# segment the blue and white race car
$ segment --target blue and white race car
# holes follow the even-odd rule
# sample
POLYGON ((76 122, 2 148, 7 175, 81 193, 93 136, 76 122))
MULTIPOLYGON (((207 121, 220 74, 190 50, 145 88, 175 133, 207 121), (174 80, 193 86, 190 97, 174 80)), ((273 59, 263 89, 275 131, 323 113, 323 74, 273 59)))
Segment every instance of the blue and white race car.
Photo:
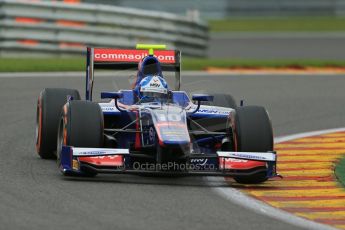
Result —
POLYGON ((273 150, 273 137, 271 124, 268 114, 264 108, 259 106, 237 106, 230 94, 193 94, 191 100, 186 92, 180 90, 180 50, 165 50, 165 45, 148 45, 138 44, 135 50, 96 48, 87 48, 87 63, 85 100, 81 100, 79 92, 74 89, 45 88, 40 94, 37 106, 36 147, 39 155, 43 158, 57 158, 59 168, 63 175, 72 176, 94 176, 99 173, 154 174, 190 176, 188 175, 230 176, 240 183, 260 183, 276 176, 276 154, 273 150), (138 70, 135 82, 131 89, 114 92, 101 92, 101 102, 92 102, 92 95, 95 69, 125 69, 138 65, 138 70), (168 72, 175 73, 175 89, 170 88, 164 76, 168 72))

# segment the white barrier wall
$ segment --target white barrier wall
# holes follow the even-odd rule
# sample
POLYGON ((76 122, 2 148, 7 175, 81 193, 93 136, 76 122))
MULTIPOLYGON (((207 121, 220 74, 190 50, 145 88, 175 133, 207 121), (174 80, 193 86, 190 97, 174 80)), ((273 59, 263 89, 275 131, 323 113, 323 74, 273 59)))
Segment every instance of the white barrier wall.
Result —
POLYGON ((190 17, 161 12, 147 11, 120 7, 91 4, 66 4, 59 2, 31 2, 4 0, 0 0, 0 56, 37 55, 68 55, 79 54, 85 51, 85 46, 106 47, 132 48, 138 43, 164 43, 171 49, 180 49, 186 56, 206 56, 208 41, 208 26, 196 17, 190 17))

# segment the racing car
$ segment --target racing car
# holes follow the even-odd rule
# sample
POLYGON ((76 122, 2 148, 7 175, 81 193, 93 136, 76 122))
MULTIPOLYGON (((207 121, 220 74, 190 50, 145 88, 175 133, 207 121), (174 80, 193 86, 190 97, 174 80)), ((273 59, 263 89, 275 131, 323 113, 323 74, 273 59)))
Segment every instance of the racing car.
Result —
POLYGON ((265 108, 258 106, 238 106, 230 94, 194 94, 190 96, 187 92, 181 90, 181 52, 177 50, 167 50, 165 45, 138 44, 135 49, 87 48, 85 100, 81 99, 79 92, 75 89, 55 88, 45 88, 38 97, 36 127, 36 149, 41 158, 56 158, 59 169, 64 176, 94 176, 100 173, 131 174, 146 174, 176 176, 215 176, 232 177, 239 183, 260 183, 277 176, 276 167, 277 156, 273 149, 273 134, 270 119, 265 108), (94 69, 124 70, 128 68, 138 68, 134 85, 125 90, 100 92, 101 101, 93 102, 94 69), (174 89, 168 85, 165 76, 168 72, 174 74, 174 89))

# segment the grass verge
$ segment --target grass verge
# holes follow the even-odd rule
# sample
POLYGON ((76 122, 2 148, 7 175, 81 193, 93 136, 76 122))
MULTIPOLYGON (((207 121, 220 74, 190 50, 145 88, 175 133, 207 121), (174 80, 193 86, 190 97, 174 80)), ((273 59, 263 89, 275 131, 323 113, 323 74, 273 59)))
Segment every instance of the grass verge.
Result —
MULTIPOLYGON (((244 60, 236 59, 210 59, 188 58, 183 58, 182 70, 203 70, 208 67, 229 68, 263 68, 267 67, 272 68, 281 68, 288 67, 292 68, 315 67, 345 67, 345 60, 332 61, 312 60, 250 60, 242 59, 244 60)), ((7 58, 9 59, 0 58, 0 72, 43 72, 66 71, 85 71, 85 60, 80 58, 27 58, 19 59, 7 58)))
POLYGON ((339 183, 344 187, 345 187, 345 157, 344 157, 342 158, 341 158, 339 162, 337 164, 335 168, 335 174, 337 178, 339 183))
POLYGON ((268 32, 266 31, 275 32, 286 32, 290 31, 309 32, 324 32, 341 31, 345 31, 345 17, 278 17, 276 18, 236 18, 217 20, 210 20, 209 22, 210 28, 212 32, 268 32))

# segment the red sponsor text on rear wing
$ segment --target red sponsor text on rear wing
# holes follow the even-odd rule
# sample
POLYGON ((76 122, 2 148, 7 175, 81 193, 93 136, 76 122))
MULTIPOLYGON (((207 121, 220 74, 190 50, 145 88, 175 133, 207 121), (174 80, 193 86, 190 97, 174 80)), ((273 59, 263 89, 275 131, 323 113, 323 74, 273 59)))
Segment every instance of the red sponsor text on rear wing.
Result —
MULTIPOLYGON (((148 51, 146 50, 130 50, 124 49, 122 50, 112 49, 94 48, 94 63, 105 63, 103 62, 109 63, 107 62, 114 63, 139 63, 144 57, 148 55, 148 51)), ((163 64, 169 64, 174 65, 176 62, 176 51, 172 50, 156 50, 154 55, 156 56, 159 61, 163 64)))

